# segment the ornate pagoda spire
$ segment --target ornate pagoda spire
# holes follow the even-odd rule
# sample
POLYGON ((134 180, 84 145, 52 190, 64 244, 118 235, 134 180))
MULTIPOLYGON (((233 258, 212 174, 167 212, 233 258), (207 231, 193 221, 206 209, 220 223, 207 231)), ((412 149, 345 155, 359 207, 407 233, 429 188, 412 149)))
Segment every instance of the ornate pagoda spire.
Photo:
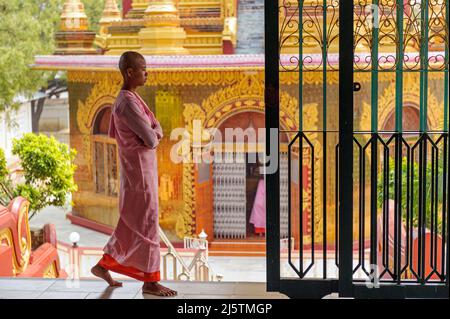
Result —
POLYGON ((122 20, 121 13, 118 7, 116 0, 105 0, 103 13, 101 18, 99 22, 100 26, 99 34, 104 35, 104 34, 108 34, 107 27, 111 25, 112 22, 120 21, 122 20))
POLYGON ((128 18, 135 19, 142 19, 147 8, 150 2, 150 0, 132 0, 132 8, 128 13, 126 17, 128 18))
POLYGON ((60 31, 86 31, 88 28, 88 20, 84 10, 84 5, 81 1, 77 0, 67 0, 63 6, 63 11, 61 15, 60 26, 60 31))
POLYGON ((180 25, 180 19, 178 11, 174 4, 174 0, 150 0, 147 9, 145 10, 144 19, 145 28, 140 31, 139 35, 139 39, 142 47, 140 52, 144 54, 155 55, 170 55, 189 54, 188 50, 183 47, 184 42, 186 38, 186 33, 180 25))
POLYGON ((66 0, 64 4, 60 22, 60 30, 55 33, 56 47, 55 54, 68 55, 97 54, 97 51, 92 46, 95 36, 95 32, 89 31, 88 28, 88 20, 84 10, 84 6, 82 2, 78 0, 66 0))

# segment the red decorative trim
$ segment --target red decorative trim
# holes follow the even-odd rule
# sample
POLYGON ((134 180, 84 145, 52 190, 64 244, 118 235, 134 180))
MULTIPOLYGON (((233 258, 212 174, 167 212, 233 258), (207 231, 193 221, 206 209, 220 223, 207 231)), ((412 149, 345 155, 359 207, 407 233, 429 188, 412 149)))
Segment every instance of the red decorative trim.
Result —
POLYGON ((73 224, 91 229, 105 234, 110 235, 113 233, 114 229, 113 227, 100 223, 91 220, 78 216, 76 216, 71 213, 67 213, 66 216, 72 223, 73 224))
MULTIPOLYGON (((76 225, 97 231, 103 233, 107 235, 111 235, 114 231, 114 227, 112 227, 108 225, 93 221, 86 218, 80 216, 76 216, 71 213, 67 213, 66 216, 71 222, 72 224, 76 225)), ((175 248, 179 249, 180 248, 184 248, 184 243, 182 242, 172 242, 172 244, 175 248)), ((162 248, 167 248, 167 247, 162 241, 160 244, 162 248)))
POLYGON ((56 248, 57 246, 57 240, 56 229, 54 224, 48 223, 49 224, 45 224, 43 228, 44 241, 45 243, 49 243, 52 245, 56 248))

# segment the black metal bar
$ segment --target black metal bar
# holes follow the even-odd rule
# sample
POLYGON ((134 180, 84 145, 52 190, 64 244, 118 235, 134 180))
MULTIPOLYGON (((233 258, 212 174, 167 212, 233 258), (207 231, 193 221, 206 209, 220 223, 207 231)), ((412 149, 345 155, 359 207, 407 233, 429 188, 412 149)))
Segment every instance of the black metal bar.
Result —
POLYGON ((339 144, 337 144, 335 148, 335 183, 336 187, 335 196, 335 264, 338 268, 339 266, 339 253, 338 255, 339 247, 339 194, 339 144))
POLYGON ((361 198, 362 204, 362 215, 363 219, 362 224, 363 224, 362 231, 362 237, 364 241, 363 244, 362 265, 362 268, 366 275, 370 275, 370 271, 368 272, 366 268, 365 249, 366 251, 365 242, 365 229, 366 199, 366 151, 368 146, 370 142, 369 138, 369 142, 364 145, 361 151, 362 153, 362 166, 361 164, 362 170, 361 174, 362 182, 362 193, 361 198))
POLYGON ((290 142, 288 149, 288 263, 291 263, 292 257, 292 244, 291 240, 292 236, 292 231, 291 220, 292 222, 291 213, 292 206, 291 201, 291 147, 290 149, 291 144, 290 142))
POLYGON ((339 12, 339 26, 340 30, 339 45, 339 142, 340 146, 339 153, 339 169, 340 173, 339 184, 339 230, 339 238, 340 243, 339 248, 339 295, 343 297, 349 297, 353 295, 352 278, 352 248, 353 195, 353 44, 354 40, 353 33, 353 1, 340 1, 339 12))
MULTIPOLYGON (((291 226, 292 221, 291 212, 292 208, 291 199, 291 169, 292 159, 291 161, 292 154, 291 156, 292 147, 295 143, 297 140, 301 138, 301 134, 299 131, 290 143, 289 142, 288 149, 288 192, 289 196, 288 205, 288 238, 291 238, 292 230, 292 224, 291 226)), ((288 256, 288 263, 300 278, 304 277, 303 276, 303 275, 299 269, 293 264, 292 259, 292 252, 291 254, 292 247, 291 240, 289 240, 288 245, 289 249, 288 256)))
POLYGON ((389 157, 386 151, 386 147, 383 150, 383 201, 382 205, 383 209, 383 223, 382 230, 383 238, 382 243, 383 250, 382 248, 383 254, 382 252, 383 258, 383 266, 386 268, 381 272, 380 276, 382 276, 386 271, 389 272, 389 200, 388 202, 389 194, 389 157))
POLYGON ((447 188, 448 184, 446 179, 448 175, 448 151, 447 146, 448 140, 447 136, 444 136, 443 164, 443 195, 442 193, 443 200, 442 223, 442 239, 443 239, 441 252, 442 250, 441 272, 445 277, 448 283, 449 274, 446 270, 445 264, 449 259, 448 253, 445 252, 445 247, 449 245, 446 234, 447 232, 446 221, 448 212, 447 207, 449 200, 447 193, 447 188))
MULTIPOLYGON (((264 0, 265 54, 265 116, 266 138, 266 156, 269 156, 268 152, 272 149, 271 144, 271 129, 279 130, 279 38, 278 1, 268 0, 264 0)), ((280 281, 280 196, 273 196, 270 201, 266 201, 266 225, 267 232, 266 237, 267 243, 266 247, 267 291, 279 291, 280 281)), ((269 163, 277 165, 276 173, 272 174, 266 174, 266 186, 267 194, 279 194, 280 189, 279 155, 277 151, 276 163, 269 163)), ((279 138, 277 137, 276 142, 278 145, 277 150, 279 150, 279 138)))
MULTIPOLYGON (((323 168, 322 184, 323 199, 322 204, 323 226, 323 278, 326 279, 327 277, 327 133, 323 131, 323 168)), ((314 185, 314 180, 312 182, 314 185)), ((326 92, 323 93, 326 94, 326 92)), ((311 226, 314 227, 314 225, 311 226)))
POLYGON ((436 145, 432 145, 431 164, 432 164, 431 177, 431 195, 430 199, 431 203, 430 217, 431 221, 430 229, 431 233, 430 248, 430 263, 433 272, 437 271, 437 254, 438 218, 438 210, 437 212, 438 204, 438 163, 439 157, 438 159, 439 152, 436 145))
MULTIPOLYGON (((421 140, 423 138, 419 136, 419 140, 412 146, 411 150, 411 154, 409 166, 410 172, 410 179, 411 183, 410 188, 410 211, 408 219, 410 228, 409 227, 410 249, 409 262, 410 266, 410 270, 413 275, 418 281, 420 277, 419 270, 419 265, 414 265, 414 256, 419 254, 419 249, 414 249, 413 240, 414 242, 414 231, 415 227, 414 223, 415 201, 414 195, 416 191, 414 180, 416 175, 415 166, 416 166, 415 159, 415 152, 418 145, 420 150, 421 140)), ((417 210, 417 214, 419 214, 418 209, 417 210)), ((419 159, 420 157, 420 151, 419 152, 419 159)), ((419 179, 420 177, 419 172, 416 173, 419 174, 419 179)))
POLYGON ((299 242, 300 240, 299 249, 299 270, 303 277, 304 271, 303 263, 304 253, 304 245, 303 234, 304 236, 303 229, 303 216, 304 218, 303 211, 303 133, 300 133, 299 146, 299 175, 300 173, 299 182, 299 242))
MULTIPOLYGON (((447 212, 446 220, 447 218, 446 222, 444 218, 443 223, 447 223, 447 232, 442 235, 446 237, 446 244, 447 242, 446 249, 446 282, 447 292, 449 288, 450 276, 450 201, 449 194, 445 194, 444 196, 445 196, 447 203, 447 207, 446 214, 447 212)), ((447 187, 446 189, 448 193, 450 186, 450 173, 448 169, 447 171, 446 180, 447 187)), ((448 147, 446 154, 446 163, 450 163, 450 147, 448 147)), ((447 141, 446 145, 450 142, 449 135, 447 132, 447 141)))
POLYGON ((427 152, 427 140, 424 133, 422 140, 420 141, 419 152, 419 205, 418 228, 418 272, 420 281, 424 284, 426 275, 425 272, 425 244, 426 214, 426 184, 427 176, 426 172, 427 152))
POLYGON ((320 299, 337 291, 338 281, 334 279, 283 279, 280 284, 280 292, 286 294, 291 298, 302 299, 300 298, 309 299, 320 299))
POLYGON ((358 175, 357 173, 358 179, 358 224, 357 222, 358 234, 357 244, 358 250, 358 261, 357 265, 352 269, 354 275, 358 269, 363 265, 364 253, 364 246, 363 229, 364 219, 362 214, 363 210, 362 206, 363 180, 362 174, 363 168, 362 169, 363 157, 363 152, 362 147, 356 137, 353 137, 354 144, 356 145, 357 149, 358 160, 357 164, 358 168, 358 175))
POLYGON ((378 168, 378 140, 376 137, 376 133, 373 133, 371 139, 371 158, 370 169, 371 179, 370 194, 371 192, 370 201, 371 201, 370 206, 370 263, 372 265, 378 265, 377 246, 378 235, 377 222, 377 217, 378 185, 378 176, 377 172, 378 168))
POLYGON ((395 136, 395 208, 394 212, 395 216, 394 239, 394 276, 397 280, 397 283, 400 284, 401 280, 401 247, 402 243, 401 238, 401 225, 402 199, 402 181, 403 183, 402 174, 402 148, 401 133, 397 133, 395 136))
POLYGON ((314 145, 305 137, 305 139, 311 150, 311 155, 310 159, 311 163, 311 195, 312 193, 311 200, 311 225, 311 263, 307 268, 305 271, 305 275, 307 274, 314 265, 315 263, 315 204, 314 200, 315 192, 315 158, 314 153, 315 155, 314 145))
MULTIPOLYGON (((323 279, 327 278, 327 209, 326 205, 327 201, 327 134, 325 131, 323 134, 323 162, 322 185, 323 200, 322 203, 323 227, 323 279)), ((322 82, 323 90, 323 126, 323 130, 326 131, 327 127, 327 90, 326 92, 327 84, 327 34, 327 1, 325 0, 323 2, 323 30, 322 49, 323 71, 323 84, 322 82)))
POLYGON ((410 263, 411 248, 410 223, 411 205, 410 201, 411 191, 410 173, 411 157, 411 153, 409 144, 405 141, 402 136, 402 140, 405 145, 406 149, 406 207, 406 237, 405 260, 405 265, 403 265, 403 270, 402 268, 400 276, 407 270, 410 263))
POLYGON ((365 221, 364 216, 364 198, 363 200, 364 192, 364 173, 363 162, 364 164, 363 157, 363 153, 362 146, 357 141, 355 137, 354 139, 358 145, 359 157, 359 235, 359 243, 358 248, 359 246, 358 266, 354 270, 354 272, 361 266, 364 264, 365 253, 364 236, 364 226, 365 228, 364 221, 365 221))

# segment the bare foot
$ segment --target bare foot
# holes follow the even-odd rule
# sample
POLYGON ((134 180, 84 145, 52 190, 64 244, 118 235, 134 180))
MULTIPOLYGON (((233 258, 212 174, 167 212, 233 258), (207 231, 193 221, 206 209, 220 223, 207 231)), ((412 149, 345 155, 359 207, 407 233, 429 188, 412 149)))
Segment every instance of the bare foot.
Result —
POLYGON ((108 270, 98 265, 95 266, 91 268, 91 273, 97 277, 98 277, 104 280, 112 287, 120 287, 123 285, 122 283, 117 281, 112 278, 108 270))
POLYGON ((176 296, 178 292, 167 287, 165 287, 161 285, 157 282, 148 282, 144 284, 142 288, 143 293, 156 295, 159 296, 176 296))

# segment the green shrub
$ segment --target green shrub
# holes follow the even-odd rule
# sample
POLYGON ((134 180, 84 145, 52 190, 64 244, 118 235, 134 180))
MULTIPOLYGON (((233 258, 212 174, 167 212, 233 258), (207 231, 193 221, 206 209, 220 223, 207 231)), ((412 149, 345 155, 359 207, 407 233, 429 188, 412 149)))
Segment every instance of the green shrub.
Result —
POLYGON ((3 180, 7 178, 8 174, 7 165, 5 156, 4 152, 0 147, 0 180, 3 180))
MULTIPOLYGON (((412 212, 412 223, 414 227, 418 227, 419 211, 419 166, 417 162, 412 161, 413 177, 413 204, 410 210, 410 215, 412 212)), ((432 220, 431 208, 432 182, 432 165, 430 161, 426 165, 426 175, 425 192, 426 196, 425 215, 425 226, 430 229, 432 220)), ((438 226, 438 232, 442 233, 442 217, 440 213, 442 211, 443 199, 443 191, 442 187, 443 183, 443 162, 441 157, 436 169, 438 176, 437 202, 438 226)), ((402 175, 401 179, 402 195, 402 214, 403 222, 406 223, 407 198, 407 181, 408 167, 407 158, 403 156, 402 163, 402 175)), ((388 179, 389 189, 388 199, 395 200, 395 162, 393 158, 390 158, 389 163, 389 175, 388 179)), ((381 207, 384 199, 384 172, 379 174, 378 185, 378 207, 381 207)), ((410 180, 411 183, 411 176, 409 176, 410 180)))
POLYGON ((32 133, 24 134, 20 139, 13 139, 13 146, 12 153, 19 157, 23 171, 24 183, 20 183, 11 188, 11 185, 5 185, 9 190, 13 197, 22 196, 28 199, 30 203, 30 220, 35 214, 35 213, 48 206, 56 206, 63 207, 66 203, 67 194, 77 190, 77 186, 74 181, 74 174, 76 167, 73 163, 76 153, 76 149, 70 149, 66 144, 58 142, 54 137, 48 137, 43 134, 36 135, 32 133))

